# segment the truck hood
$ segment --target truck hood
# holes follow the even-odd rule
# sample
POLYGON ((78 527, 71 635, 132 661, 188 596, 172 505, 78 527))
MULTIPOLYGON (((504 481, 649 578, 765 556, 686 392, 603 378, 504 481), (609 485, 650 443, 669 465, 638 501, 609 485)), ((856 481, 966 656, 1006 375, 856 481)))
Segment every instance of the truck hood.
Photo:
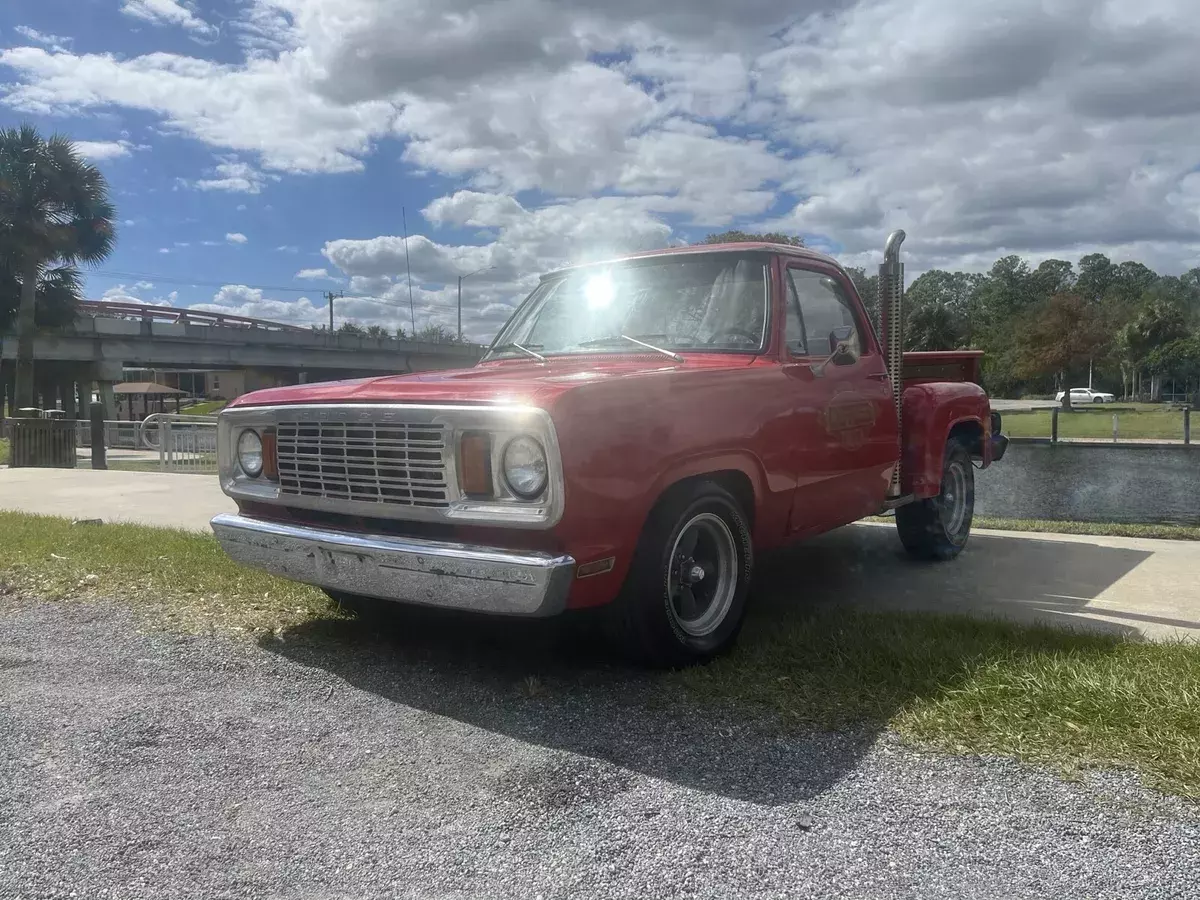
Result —
POLYGON ((684 362, 676 362, 658 355, 631 354, 603 356, 550 357, 545 365, 532 360, 505 360, 483 363, 468 369, 446 370, 265 389, 245 395, 230 403, 228 408, 267 405, 325 403, 457 403, 491 405, 528 405, 548 408, 562 393, 590 384, 610 379, 660 375, 682 370, 747 367, 758 357, 723 354, 689 354, 684 362))

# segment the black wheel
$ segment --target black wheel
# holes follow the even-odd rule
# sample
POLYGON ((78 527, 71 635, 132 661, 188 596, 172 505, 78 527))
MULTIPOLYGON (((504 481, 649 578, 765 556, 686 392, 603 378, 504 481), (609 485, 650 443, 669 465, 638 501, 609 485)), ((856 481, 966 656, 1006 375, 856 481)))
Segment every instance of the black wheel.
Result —
POLYGON ((742 624, 753 567, 751 538, 745 517, 735 498, 714 482, 702 482, 664 499, 649 516, 620 596, 607 612, 607 630, 620 649, 642 663, 658 667, 675 667, 706 662, 733 646, 742 624))
POLYGON ((968 449, 956 439, 952 439, 946 444, 940 493, 937 497, 921 500, 896 509, 896 520, 899 536, 908 553, 915 558, 930 560, 949 560, 957 556, 967 544, 973 517, 974 497, 973 467, 968 449))
POLYGON ((1102 403, 1106 402, 1103 398, 1097 397, 1098 398, 1094 398, 1093 403, 1102 403))

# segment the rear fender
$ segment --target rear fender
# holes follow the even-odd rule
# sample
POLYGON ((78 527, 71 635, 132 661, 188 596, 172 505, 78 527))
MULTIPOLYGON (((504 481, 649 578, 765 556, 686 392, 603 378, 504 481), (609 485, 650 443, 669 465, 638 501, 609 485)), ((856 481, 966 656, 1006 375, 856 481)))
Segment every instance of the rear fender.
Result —
POLYGON ((902 493, 924 498, 936 496, 940 491, 945 448, 952 431, 961 432, 971 445, 972 455, 984 465, 990 464, 992 452, 990 437, 991 421, 989 400, 983 390, 976 384, 939 382, 906 386, 903 397, 902 493))

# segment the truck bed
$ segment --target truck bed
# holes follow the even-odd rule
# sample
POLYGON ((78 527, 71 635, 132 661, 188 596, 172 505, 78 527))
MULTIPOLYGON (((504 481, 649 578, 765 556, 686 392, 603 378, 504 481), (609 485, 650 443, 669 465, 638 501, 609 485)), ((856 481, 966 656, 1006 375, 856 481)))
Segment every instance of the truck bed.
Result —
POLYGON ((903 354, 902 380, 906 385, 930 382, 971 382, 982 386, 981 373, 981 362, 985 352, 981 350, 959 350, 957 351, 931 351, 907 352, 903 354))

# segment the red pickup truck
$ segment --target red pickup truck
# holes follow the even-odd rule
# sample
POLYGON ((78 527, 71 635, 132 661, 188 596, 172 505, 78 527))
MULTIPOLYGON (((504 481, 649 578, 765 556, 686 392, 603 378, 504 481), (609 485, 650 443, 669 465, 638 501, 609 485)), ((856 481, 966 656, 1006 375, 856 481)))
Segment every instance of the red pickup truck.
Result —
POLYGON ((625 648, 651 664, 678 665, 705 660, 733 645, 743 619, 757 553, 894 509, 900 539, 914 557, 944 560, 957 556, 969 538, 974 500, 974 471, 1002 458, 1007 442, 980 382, 980 352, 901 353, 902 231, 890 236, 881 270, 884 341, 875 334, 851 279, 833 259, 803 248, 757 243, 680 247, 544 275, 475 368, 270 389, 246 395, 221 412, 218 438, 221 486, 238 504, 240 514, 216 516, 211 525, 225 550, 238 561, 316 586, 351 607, 386 600, 518 616, 551 616, 569 609, 605 607, 600 618, 625 648))

